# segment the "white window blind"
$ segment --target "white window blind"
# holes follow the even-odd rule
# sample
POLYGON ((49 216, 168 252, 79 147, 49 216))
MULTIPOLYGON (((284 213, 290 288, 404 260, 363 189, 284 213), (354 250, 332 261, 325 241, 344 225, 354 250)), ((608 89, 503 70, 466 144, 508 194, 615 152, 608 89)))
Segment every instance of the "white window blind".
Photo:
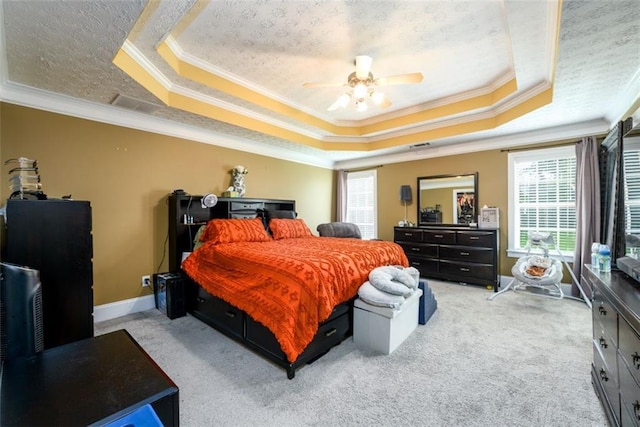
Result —
POLYGON ((576 169, 575 147, 569 146, 539 150, 509 153, 509 255, 520 256, 527 245, 529 231, 551 232, 557 245, 564 255, 572 257, 575 246, 576 230, 575 197, 576 169))
MULTIPOLYGON (((640 234, 640 143, 630 143, 624 147, 623 157, 624 173, 624 192, 625 234, 632 234, 636 235, 640 234)), ((627 253, 630 252, 628 247, 627 253)))
POLYGON ((376 170, 365 170, 367 171, 349 172, 347 175, 347 183, 346 187, 347 197, 347 216, 346 221, 357 224, 360 229, 363 239, 372 239, 377 238, 377 212, 376 193, 377 175, 376 170))

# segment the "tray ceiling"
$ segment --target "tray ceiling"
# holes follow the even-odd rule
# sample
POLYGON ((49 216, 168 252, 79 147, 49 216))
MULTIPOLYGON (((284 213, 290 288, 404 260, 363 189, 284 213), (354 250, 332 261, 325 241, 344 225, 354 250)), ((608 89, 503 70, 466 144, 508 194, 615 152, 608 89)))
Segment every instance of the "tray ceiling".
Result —
POLYGON ((82 116, 88 104, 95 107, 89 118, 142 128, 292 160, 332 167, 379 163, 570 138, 606 132, 611 125, 637 108, 640 85, 640 10, 637 0, 573 1, 326 1, 128 1, 2 1, 5 48, 4 81, 1 93, 3 100, 82 116), (372 56, 371 71, 376 78, 420 71, 425 78, 419 83, 379 87, 392 104, 386 109, 372 105, 366 112, 357 112, 353 105, 333 111, 326 110, 347 87, 305 88, 304 82, 345 82, 353 70, 355 55, 372 56))

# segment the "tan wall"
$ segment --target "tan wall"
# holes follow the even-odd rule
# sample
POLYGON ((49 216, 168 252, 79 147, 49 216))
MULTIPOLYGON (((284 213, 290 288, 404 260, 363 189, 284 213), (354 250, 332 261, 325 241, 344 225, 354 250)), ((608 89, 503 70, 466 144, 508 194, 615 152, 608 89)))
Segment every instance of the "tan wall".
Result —
MULTIPOLYGON (((181 188, 191 194, 220 193, 230 185, 230 168, 239 163, 248 168, 246 197, 296 199, 299 214, 314 232, 317 224, 331 220, 334 185, 334 171, 191 141, 56 114, 3 103, 0 107, 2 120, 0 161, 22 156, 37 159, 44 191, 51 199, 70 194, 77 200, 89 200, 92 204, 94 255, 94 304, 98 305, 145 295, 150 291, 141 287, 140 276, 166 270, 168 266, 164 243, 167 233, 167 213, 166 196, 174 189, 181 188)), ((6 178, 8 169, 3 166, 1 175, 6 178)))

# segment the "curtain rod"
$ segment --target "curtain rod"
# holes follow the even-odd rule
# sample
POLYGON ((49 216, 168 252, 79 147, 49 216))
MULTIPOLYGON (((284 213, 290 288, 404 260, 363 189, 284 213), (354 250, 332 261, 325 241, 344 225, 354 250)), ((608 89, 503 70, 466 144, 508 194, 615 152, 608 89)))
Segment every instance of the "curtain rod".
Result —
POLYGON ((581 141, 576 141, 572 142, 568 142, 551 144, 546 145, 534 146, 521 147, 515 148, 502 149, 499 151, 504 152, 508 152, 527 151, 541 149, 551 148, 565 146, 574 145, 580 142, 581 141))
POLYGON ((348 173, 355 172, 370 170, 380 168, 384 166, 385 165, 375 165, 377 166, 366 167, 355 169, 353 169, 343 170, 348 173))
MULTIPOLYGON (((545 145, 521 147, 508 149, 502 149, 501 152, 506 152, 527 151, 532 150, 549 148, 565 146, 574 145, 580 143, 582 139, 575 141, 571 141, 559 142, 545 145)), ((600 134, 598 135, 593 135, 596 139, 598 143, 601 143, 604 138, 607 134, 600 134)))

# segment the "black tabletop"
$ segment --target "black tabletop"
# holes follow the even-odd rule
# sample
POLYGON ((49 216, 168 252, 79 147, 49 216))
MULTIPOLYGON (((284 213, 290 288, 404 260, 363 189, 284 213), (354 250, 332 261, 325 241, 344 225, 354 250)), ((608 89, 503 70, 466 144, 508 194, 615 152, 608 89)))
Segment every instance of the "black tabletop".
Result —
POLYGON ((89 425, 98 421, 105 422, 117 419, 141 406, 171 394, 177 394, 178 388, 173 382, 124 329, 49 349, 35 356, 6 361, 2 370, 2 385, 0 391, 0 426, 74 425, 89 425))

